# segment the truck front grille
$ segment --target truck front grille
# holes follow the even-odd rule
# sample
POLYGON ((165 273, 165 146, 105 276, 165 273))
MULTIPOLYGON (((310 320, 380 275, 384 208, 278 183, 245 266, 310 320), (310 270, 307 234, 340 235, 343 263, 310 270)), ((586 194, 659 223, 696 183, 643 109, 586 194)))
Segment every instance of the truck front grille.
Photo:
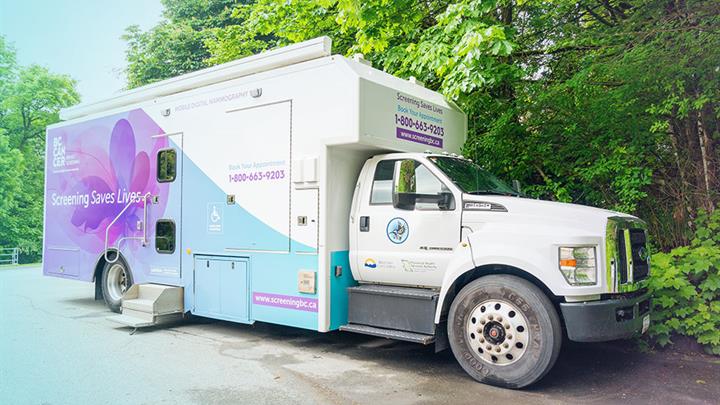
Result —
POLYGON ((608 257, 608 271, 614 270, 614 275, 609 275, 609 281, 615 281, 612 291, 619 292, 626 292, 633 291, 640 287, 636 283, 648 278, 650 267, 646 231, 642 222, 632 219, 612 217, 608 223, 608 243, 607 247, 608 257))
POLYGON ((649 274, 649 253, 647 249, 646 236, 645 230, 641 229, 629 229, 630 237, 633 274, 633 281, 637 282, 638 281, 646 278, 649 274))
POLYGON ((618 253, 619 259, 617 265, 618 273, 620 280, 620 284, 625 284, 629 281, 631 272, 627 270, 632 268, 632 281, 637 282, 646 278, 650 272, 650 265, 647 250, 647 237, 644 229, 635 228, 633 229, 618 229, 617 242, 618 240, 618 253), (630 243, 630 249, 627 248, 627 243, 630 243))

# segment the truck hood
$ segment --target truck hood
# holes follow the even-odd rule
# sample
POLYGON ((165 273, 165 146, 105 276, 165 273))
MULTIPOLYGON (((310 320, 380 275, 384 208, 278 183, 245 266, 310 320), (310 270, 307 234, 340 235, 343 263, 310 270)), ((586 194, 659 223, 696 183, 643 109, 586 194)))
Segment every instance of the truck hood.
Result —
POLYGON ((635 218, 633 216, 615 211, 586 206, 582 205, 508 196, 480 195, 472 195, 464 194, 463 199, 463 207, 467 207, 467 203, 471 202, 480 203, 480 207, 488 207, 484 203, 492 203, 492 209, 471 209, 465 208, 463 212, 463 223, 468 225, 493 222, 501 222, 507 224, 516 224, 571 228, 576 230, 580 234, 597 234, 604 235, 608 217, 620 217, 635 218))

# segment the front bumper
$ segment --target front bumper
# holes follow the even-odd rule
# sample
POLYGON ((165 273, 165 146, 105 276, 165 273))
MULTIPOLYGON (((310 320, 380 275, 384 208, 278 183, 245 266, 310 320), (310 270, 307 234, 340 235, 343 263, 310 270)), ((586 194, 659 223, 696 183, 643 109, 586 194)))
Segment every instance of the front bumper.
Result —
POLYGON ((614 297, 597 301, 565 303, 560 304, 569 339, 578 342, 598 342, 629 338, 636 334, 643 332, 643 321, 650 312, 650 295, 647 291, 629 296, 614 297))

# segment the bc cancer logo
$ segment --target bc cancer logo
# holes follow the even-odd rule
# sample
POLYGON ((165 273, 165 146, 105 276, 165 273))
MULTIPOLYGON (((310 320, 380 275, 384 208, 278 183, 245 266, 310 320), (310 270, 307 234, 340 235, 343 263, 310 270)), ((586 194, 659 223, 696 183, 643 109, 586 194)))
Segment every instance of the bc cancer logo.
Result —
POLYGON ((396 244, 400 244, 406 241, 409 235, 409 228, 407 222, 403 219, 398 217, 393 219, 388 223, 386 231, 387 235, 391 242, 396 244))
POLYGON ((364 267, 371 269, 373 269, 377 267, 377 263, 373 259, 369 258, 367 259, 366 259, 364 263, 364 267))

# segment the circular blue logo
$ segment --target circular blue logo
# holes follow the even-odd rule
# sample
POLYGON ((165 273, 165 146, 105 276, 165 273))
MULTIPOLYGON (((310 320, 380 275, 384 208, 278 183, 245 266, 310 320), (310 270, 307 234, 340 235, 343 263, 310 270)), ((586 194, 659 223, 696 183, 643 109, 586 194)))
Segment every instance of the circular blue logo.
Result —
POLYGON ((391 242, 397 244, 401 244, 406 241, 409 235, 409 227, 407 223, 404 219, 398 217, 389 221, 386 231, 387 235, 391 242))

